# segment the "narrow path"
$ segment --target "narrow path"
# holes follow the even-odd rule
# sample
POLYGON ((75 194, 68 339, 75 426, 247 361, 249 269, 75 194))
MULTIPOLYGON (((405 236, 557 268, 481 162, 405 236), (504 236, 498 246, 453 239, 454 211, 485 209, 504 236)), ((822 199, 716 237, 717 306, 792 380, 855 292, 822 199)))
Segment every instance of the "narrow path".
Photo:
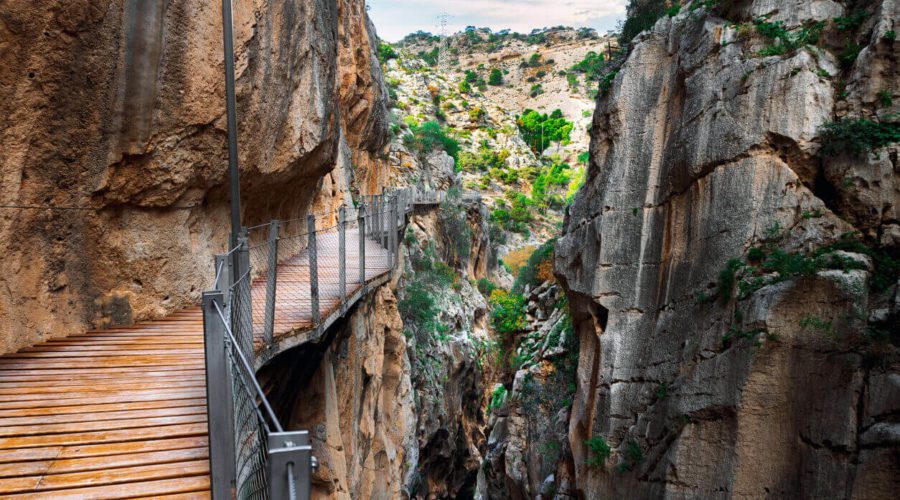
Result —
MULTIPOLYGON (((161 320, 56 339, 0 358, 0 498, 96 498, 151 497, 209 498, 209 475, 202 315, 199 308, 190 308, 161 320)), ((276 297, 275 336, 297 338, 306 329, 313 328, 309 284, 309 255, 304 251, 279 265, 276 297)), ((332 321, 340 311, 338 233, 321 233, 317 242, 321 318, 332 321)), ((346 296, 351 303, 361 297, 359 235, 347 233, 346 296)), ((365 280, 370 283, 384 278, 390 270, 388 251, 374 240, 365 240, 365 280)), ((254 324, 262 323, 266 276, 255 279, 252 288, 254 324)), ((262 348, 262 329, 255 333, 257 350, 262 348)))

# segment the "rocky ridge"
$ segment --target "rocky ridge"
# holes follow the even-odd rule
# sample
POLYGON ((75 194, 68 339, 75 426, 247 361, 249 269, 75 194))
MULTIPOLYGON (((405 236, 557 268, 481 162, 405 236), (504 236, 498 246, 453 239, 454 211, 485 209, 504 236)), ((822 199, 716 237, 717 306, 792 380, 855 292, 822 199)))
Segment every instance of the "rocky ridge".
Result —
MULTIPOLYGON (((613 497, 798 497, 882 498, 897 487, 897 441, 887 429, 896 429, 898 339, 896 214, 899 198, 896 142, 854 152, 840 137, 863 119, 889 130, 896 114, 896 4, 892 2, 753 2, 693 2, 674 8, 634 41, 607 95, 600 96, 592 127, 591 158, 585 186, 575 198, 556 250, 556 272, 568 292, 580 348, 578 385, 568 429, 577 493, 613 497)), ((853 141, 867 142, 865 132, 853 141)))

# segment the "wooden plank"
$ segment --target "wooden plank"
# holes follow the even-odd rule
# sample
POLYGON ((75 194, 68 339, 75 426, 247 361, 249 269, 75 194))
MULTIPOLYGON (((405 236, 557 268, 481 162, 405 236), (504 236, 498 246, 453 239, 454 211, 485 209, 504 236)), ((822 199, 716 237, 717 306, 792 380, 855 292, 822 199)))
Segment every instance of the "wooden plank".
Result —
POLYGON ((0 370, 0 380, 4 381, 21 380, 70 380, 74 378, 93 380, 105 378, 117 378, 125 376, 134 376, 138 374, 148 377, 164 378, 172 374, 200 373, 205 374, 204 366, 179 366, 160 368, 154 368, 150 370, 140 367, 126 367, 74 369, 38 370, 33 371, 25 370, 0 370))
POLYGON ((34 447, 64 446, 124 442, 203 435, 208 431, 206 423, 198 423, 169 425, 152 428, 84 432, 35 436, 29 436, 6 438, 0 438, 0 449, 18 449, 34 447))
POLYGON ((209 478, 205 474, 188 477, 127 483, 127 488, 120 485, 108 485, 71 489, 11 495, 7 498, 26 499, 85 500, 92 500, 139 497, 144 496, 156 497, 180 493, 203 492, 209 489, 209 478))
POLYGON ((88 350, 60 350, 29 352, 20 352, 5 359, 49 359, 70 358, 93 359, 108 357, 147 356, 174 355, 203 355, 203 348, 191 348, 181 349, 177 348, 169 349, 153 349, 145 347, 143 350, 124 350, 120 349, 112 350, 104 350, 100 349, 88 350))
POLYGON ((79 472, 108 469, 120 467, 189 461, 208 458, 208 448, 204 446, 189 448, 103 456, 97 457, 43 460, 5 464, 0 464, 0 478, 79 472))
POLYGON ((20 426, 0 426, 0 437, 18 437, 85 432, 90 431, 105 431, 181 424, 200 423, 206 423, 206 412, 197 414, 153 417, 146 417, 138 419, 106 420, 86 420, 78 422, 62 423, 48 423, 20 426))
POLYGON ((76 414, 64 414, 0 418, 0 426, 37 425, 92 421, 104 421, 128 419, 136 419, 184 415, 205 414, 207 410, 205 405, 178 407, 112 411, 76 414))
POLYGON ((73 446, 52 446, 7 450, 0 453, 0 464, 22 463, 39 460, 57 460, 96 457, 105 457, 155 451, 175 450, 200 447, 208 448, 208 439, 206 434, 202 435, 173 438, 164 438, 141 441, 73 446))
MULTIPOLYGON (((0 479, 0 493, 4 494, 17 493, 23 493, 31 491, 48 491, 102 485, 112 485, 140 481, 187 477, 203 474, 208 474, 208 460, 194 460, 192 461, 133 466, 94 471, 18 477, 14 478, 0 479)), ((121 489, 125 493, 131 485, 123 485, 121 489)))
POLYGON ((94 378, 80 377, 72 379, 49 380, 45 379, 18 380, 14 379, 8 380, 0 380, 0 389, 24 388, 33 387, 44 387, 51 385, 58 387, 67 387, 71 388, 84 387, 90 388, 97 384, 108 383, 114 380, 126 384, 137 386, 147 387, 151 384, 176 383, 194 381, 204 381, 205 379, 202 374, 191 376, 187 375, 183 375, 168 377, 142 377, 137 374, 125 375, 114 379, 108 378, 94 378))
POLYGON ((0 418, 7 417, 72 414, 89 414, 111 411, 182 407, 185 406, 206 405, 205 392, 203 397, 186 397, 182 399, 159 399, 144 401, 114 402, 109 403, 99 402, 77 405, 53 407, 36 405, 28 408, 20 408, 0 410, 0 418))
MULTIPOLYGON (((0 401, 0 410, 34 408, 45 408, 92 405, 103 403, 127 403, 189 398, 199 398, 205 396, 205 388, 201 389, 163 390, 155 390, 144 392, 122 390, 121 394, 98 396, 80 392, 79 396, 53 399, 45 397, 34 399, 28 396, 20 396, 16 400, 0 401)), ((59 411, 66 411, 63 407, 59 411)))

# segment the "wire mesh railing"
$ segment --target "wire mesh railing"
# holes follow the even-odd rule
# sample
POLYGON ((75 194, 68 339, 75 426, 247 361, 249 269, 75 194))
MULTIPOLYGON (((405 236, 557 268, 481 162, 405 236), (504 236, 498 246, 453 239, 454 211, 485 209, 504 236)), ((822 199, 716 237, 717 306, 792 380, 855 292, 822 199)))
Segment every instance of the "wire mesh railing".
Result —
POLYGON ((363 196, 352 219, 344 206, 332 214, 309 214, 305 226, 296 220, 272 222, 244 230, 229 253, 215 256, 213 289, 204 293, 203 301, 212 489, 214 498, 310 498, 309 480, 315 463, 307 431, 284 431, 255 378, 255 366, 277 352, 280 337, 295 331, 323 331, 355 301, 366 293, 373 282, 388 275, 398 264, 400 235, 413 205, 440 203, 440 192, 405 189, 374 196, 363 196))

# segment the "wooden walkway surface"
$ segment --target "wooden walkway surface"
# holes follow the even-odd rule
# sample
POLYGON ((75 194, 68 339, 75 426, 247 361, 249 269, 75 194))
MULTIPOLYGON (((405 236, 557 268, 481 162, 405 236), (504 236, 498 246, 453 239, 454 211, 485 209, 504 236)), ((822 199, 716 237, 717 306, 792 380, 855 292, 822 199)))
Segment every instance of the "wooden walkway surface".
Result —
MULTIPOLYGON (((56 339, 0 358, 0 498, 209 498, 209 479, 202 313, 199 308, 190 308, 161 320, 56 339)), ((311 326, 308 257, 305 251, 279 266, 276 313, 276 335, 311 326)), ((336 233, 323 233, 317 240, 321 316, 328 317, 340 306, 336 233)), ((385 275, 389 271, 387 250, 374 241, 366 240, 366 281, 385 275)), ((347 235, 347 296, 359 290, 358 236, 347 235)), ((257 278, 252 287, 254 316, 262 315, 265 281, 257 278)))

